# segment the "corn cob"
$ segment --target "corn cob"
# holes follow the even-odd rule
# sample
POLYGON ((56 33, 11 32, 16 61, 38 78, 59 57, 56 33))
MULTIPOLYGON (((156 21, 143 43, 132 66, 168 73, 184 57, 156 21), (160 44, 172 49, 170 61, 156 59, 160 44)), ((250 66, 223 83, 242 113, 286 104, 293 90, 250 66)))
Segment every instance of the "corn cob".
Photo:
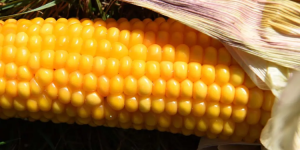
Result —
POLYGON ((7 119, 12 117, 23 118, 29 118, 30 121, 39 120, 43 122, 88 124, 92 126, 101 126, 154 130, 165 131, 187 135, 206 136, 210 138, 228 139, 235 141, 255 142, 259 138, 260 133, 270 116, 274 98, 271 92, 258 89, 244 71, 219 42, 197 31, 171 19, 158 18, 153 21, 149 19, 142 20, 136 19, 128 21, 125 17, 118 20, 110 19, 104 21, 100 19, 90 20, 86 18, 81 20, 74 18, 67 19, 63 18, 56 20, 52 18, 37 18, 30 20, 22 19, 18 20, 10 19, 1 22, 0 47, 1 51, 0 72, 0 118, 7 119))

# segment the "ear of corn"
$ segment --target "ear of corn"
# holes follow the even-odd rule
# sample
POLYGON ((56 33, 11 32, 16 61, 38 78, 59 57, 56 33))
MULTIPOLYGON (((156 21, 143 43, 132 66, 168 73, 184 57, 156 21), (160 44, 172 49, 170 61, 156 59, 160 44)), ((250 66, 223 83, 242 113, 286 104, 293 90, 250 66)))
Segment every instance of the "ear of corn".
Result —
POLYGON ((259 138, 260 132, 270 116, 274 98, 271 92, 258 89, 221 44, 207 36, 178 22, 162 18, 141 20, 137 19, 128 20, 124 18, 118 20, 110 19, 105 21, 98 19, 92 21, 88 19, 80 20, 73 18, 56 20, 52 18, 44 19, 36 18, 32 20, 16 20, 10 19, 2 22, 0 40, 1 59, 0 64, 0 117, 4 119, 15 117, 46 122, 87 124, 94 126, 120 127, 125 129, 129 128, 165 131, 187 135, 205 136, 212 138, 229 139, 233 141, 239 141, 254 142, 259 138))

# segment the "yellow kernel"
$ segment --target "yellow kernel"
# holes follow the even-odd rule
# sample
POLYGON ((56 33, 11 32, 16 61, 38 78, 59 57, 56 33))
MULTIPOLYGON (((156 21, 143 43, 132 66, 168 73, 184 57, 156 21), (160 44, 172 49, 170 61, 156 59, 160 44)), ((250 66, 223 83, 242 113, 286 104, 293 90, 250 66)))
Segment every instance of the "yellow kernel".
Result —
POLYGON ((6 95, 2 95, 0 98, 0 106, 4 109, 11 109, 13 106, 13 98, 10 96, 6 95))
POLYGON ((249 138, 252 138, 253 139, 252 142, 256 141, 255 140, 255 139, 259 139, 261 134, 261 132, 263 128, 259 125, 253 125, 255 126, 250 126, 250 128, 248 134, 249 138))
POLYGON ((26 32, 29 37, 39 35, 39 32, 41 27, 39 25, 33 24, 31 25, 30 25, 28 29, 27 28, 26 32))
POLYGON ((139 107, 138 105, 139 110, 143 113, 149 112, 151 108, 151 101, 149 97, 139 97, 139 107))
POLYGON ((126 111, 131 112, 136 112, 138 109, 138 101, 137 97, 129 96, 131 97, 125 97, 125 107, 126 111))
POLYGON ((60 88, 58 91, 58 101, 64 104, 68 104, 71 100, 71 93, 70 88, 66 87, 62 87, 64 88, 60 88))
POLYGON ((45 86, 49 84, 53 81, 53 70, 47 69, 42 69, 44 68, 40 69, 39 69, 35 75, 35 77, 37 80, 37 82, 43 86, 45 86))
POLYGON ((124 95, 109 95, 107 98, 107 102, 110 107, 114 110, 118 111, 124 108, 125 103, 125 99, 124 95))
MULTIPOLYGON (((0 62, 0 77, 3 77, 4 76, 5 68, 5 63, 1 61, 0 62)), ((19 68, 18 69, 19 71, 19 68)))
POLYGON ((123 44, 126 48, 129 46, 130 38, 131 34, 129 30, 122 30, 120 33, 118 41, 123 44))
POLYGON ((191 98, 193 95, 193 83, 189 80, 187 79, 183 81, 180 83, 180 93, 181 91, 180 96, 180 97, 185 98, 191 98))
POLYGON ((198 81, 200 79, 201 75, 201 64, 194 62, 192 62, 188 64, 188 70, 187 75, 188 79, 194 82, 198 81))
POLYGON ((174 62, 175 60, 175 48, 171 45, 168 44, 166 45, 162 48, 162 61, 167 61, 174 62))
POLYGON ((90 73, 85 75, 84 74, 83 81, 83 89, 88 92, 91 92, 96 90, 97 86, 97 78, 94 74, 90 73))
POLYGON ((209 102, 207 103, 207 107, 206 116, 209 118, 214 118, 219 117, 220 111, 220 106, 218 102, 209 102))
POLYGON ((195 128, 196 124, 196 118, 193 116, 187 116, 186 118, 185 116, 184 123, 184 127, 189 130, 193 130, 195 128))
POLYGON ((177 46, 184 43, 184 36, 182 32, 174 31, 175 32, 171 32, 170 44, 176 46, 177 46))
POLYGON ((185 39, 184 43, 189 46, 193 46, 196 45, 197 41, 197 36, 196 32, 192 31, 187 31, 189 32, 186 32, 185 36, 184 40, 185 39))
POLYGON ((146 68, 146 64, 145 61, 139 60, 135 60, 132 62, 131 71, 131 75, 136 78, 138 79, 138 78, 142 77, 145 73, 146 68))
POLYGON ((155 126, 157 123, 157 118, 156 114, 152 113, 148 113, 146 114, 145 115, 145 124, 148 126, 155 126))
POLYGON ((142 30, 143 31, 145 27, 144 23, 142 21, 138 21, 132 24, 132 30, 142 30))
POLYGON ((232 107, 232 115, 231 117, 233 121, 239 123, 244 121, 246 117, 247 111, 247 107, 243 106, 235 105, 232 107))
POLYGON ((76 107, 82 106, 84 104, 85 100, 85 93, 84 95, 83 91, 75 91, 77 92, 73 92, 71 95, 71 104, 76 107))
POLYGON ((224 48, 220 48, 218 51, 218 61, 217 59, 218 64, 223 64, 221 65, 229 66, 231 63, 231 56, 228 51, 224 48))
POLYGON ((115 59, 120 59, 128 55, 128 51, 127 47, 123 44, 118 42, 114 42, 112 45, 111 54, 110 52, 110 57, 117 58, 115 59))
POLYGON ((119 24, 119 29, 120 31, 125 30, 126 30, 130 31, 131 29, 131 24, 127 21, 125 21, 119 24))
POLYGON ((167 114, 162 114, 158 115, 158 123, 159 127, 168 128, 171 124, 171 117, 167 114))
POLYGON ((17 77, 17 73, 18 69, 17 65, 13 63, 9 63, 5 65, 4 74, 5 72, 5 77, 8 79, 13 79, 17 77))
POLYGON ((161 17, 159 17, 155 19, 154 22, 156 22, 158 25, 164 23, 162 22, 166 22, 165 18, 161 17))
POLYGON ((118 121, 121 123, 126 123, 130 121, 130 117, 131 117, 130 113, 125 110, 121 110, 118 114, 118 121))
POLYGON ((30 86, 29 82, 19 82, 17 86, 17 90, 18 90, 17 92, 19 97, 26 98, 28 98, 30 95, 30 86))
POLYGON ((167 21, 167 23, 171 24, 175 22, 175 20, 171 18, 168 18, 167 21))
POLYGON ((178 103, 177 105, 177 99, 171 98, 165 98, 165 102, 166 100, 165 105, 165 112, 169 115, 175 115, 177 112, 178 103))
POLYGON ((261 108, 263 104, 264 94, 262 90, 257 87, 250 89, 249 92, 249 98, 248 107, 250 108, 257 109, 261 108))
POLYGON ((94 107, 92 111, 92 115, 93 119, 99 120, 104 118, 104 106, 103 105, 99 105, 99 106, 94 107))
POLYGON ((2 54, 2 61, 6 63, 13 62, 16 56, 17 50, 17 48, 13 46, 7 46, 3 47, 3 48, 1 56, 2 54))
POLYGON ((57 22, 54 26, 53 30, 53 34, 57 37, 63 36, 66 35, 68 28, 70 31, 70 27, 69 29, 65 23, 57 22))
POLYGON ((220 107, 220 117, 223 119, 229 119, 231 117, 232 111, 232 106, 229 104, 222 104, 221 102, 220 107))
POLYGON ((242 68, 236 65, 232 65, 231 67, 230 65, 230 80, 229 82, 234 86, 242 85, 244 81, 245 75, 245 73, 242 68))
POLYGON ((82 29, 81 33, 81 37, 84 39, 89 39, 93 37, 93 34, 95 30, 95 27, 93 26, 84 26, 82 29))
POLYGON ((81 106, 77 108, 77 113, 79 117, 85 119, 90 117, 92 112, 90 106, 84 105, 81 106))
POLYGON ((65 50, 68 51, 70 53, 80 53, 82 51, 83 45, 83 39, 80 37, 72 37, 69 44, 69 48, 65 50))
POLYGON ((65 65, 67 61, 68 57, 68 53, 66 51, 62 50, 57 50, 59 51, 55 51, 55 53, 53 65, 54 69, 59 69, 65 67, 65 65))
POLYGON ((23 20, 19 19, 17 25, 17 31, 18 33, 22 32, 26 32, 29 27, 31 26, 32 22, 31 21, 26 19, 27 20, 23 20))
POLYGON ((41 52, 40 57, 41 57, 40 61, 41 67, 48 69, 53 69, 54 61, 54 51, 52 50, 45 50, 41 52))
POLYGON ((135 96, 137 93, 137 81, 134 77, 130 76, 129 76, 125 78, 124 81, 124 94, 128 95, 129 96, 135 96))
POLYGON ((77 53, 69 53, 67 60, 65 64, 65 69, 70 72, 77 70, 79 65, 81 55, 77 53))
POLYGON ((33 23, 38 25, 42 25, 44 21, 44 19, 40 17, 37 17, 31 20, 32 22, 33 23))
POLYGON ((146 64, 146 70, 145 74, 149 79, 153 81, 159 78, 160 76, 160 68, 159 68, 160 66, 158 62, 154 61, 148 61, 146 64))
POLYGON ((52 105, 52 100, 47 96, 43 94, 38 98, 38 106, 40 110, 45 111, 49 111, 51 109, 52 105))
POLYGON ((158 97, 155 96, 151 97, 151 108, 152 112, 159 114, 163 112, 165 108, 165 101, 164 97, 158 97))
POLYGON ((204 65, 202 66, 201 75, 201 79, 204 83, 208 85, 212 84, 215 80, 215 70, 214 66, 210 65, 204 65))
POLYGON ((263 126, 265 126, 268 121, 269 120, 271 116, 271 112, 263 111, 262 110, 260 120, 260 124, 263 126))
POLYGON ((211 41, 211 46, 217 48, 218 49, 222 47, 223 47, 223 45, 218 39, 212 38, 211 41))
POLYGON ((175 98, 179 97, 180 93, 180 84, 178 83, 179 82, 173 79, 171 79, 167 81, 166 88, 166 96, 169 98, 175 98))
POLYGON ((221 94, 221 89, 219 85, 215 83, 211 84, 208 88, 207 93, 207 99, 210 101, 218 102, 220 100, 221 94))
POLYGON ((100 95, 103 97, 104 97, 108 96, 109 92, 110 87, 109 89, 110 82, 109 84, 109 78, 105 76, 100 76, 97 81, 98 81, 97 91, 99 94, 100 95))
POLYGON ((243 85, 244 85, 248 88, 254 88, 256 86, 253 82, 251 78, 247 75, 246 74, 244 81, 243 85))
POLYGON ((213 118, 215 119, 210 119, 210 123, 209 128, 211 133, 216 134, 218 134, 222 132, 223 128, 223 123, 224 121, 220 118, 213 118))
POLYGON ((161 23, 159 27, 159 31, 169 31, 170 25, 170 24, 166 22, 162 22, 164 23, 161 23))
POLYGON ((145 28, 145 31, 151 31, 155 33, 157 33, 158 29, 158 27, 159 27, 157 23, 153 21, 152 21, 148 23, 147 24, 145 28))
POLYGON ((132 114, 132 118, 131 118, 133 123, 136 124, 142 124, 144 122, 144 118, 142 113, 138 112, 136 112, 132 114))
POLYGON ((89 55, 82 55, 80 58, 80 60, 78 70, 82 73, 84 74, 89 73, 91 72, 93 65, 93 57, 89 55))
POLYGON ((152 19, 148 18, 145 18, 143 21, 144 24, 149 24, 147 23, 152 22, 152 19))
POLYGON ((144 37, 144 32, 141 30, 133 30, 131 33, 129 45, 129 48, 131 48, 137 45, 139 45, 143 43, 144 37))
POLYGON ((105 73, 109 78, 111 78, 117 75, 119 70, 120 63, 118 59, 112 58, 108 58, 106 62, 105 73))
POLYGON ((8 96, 13 97, 17 96, 17 81, 13 80, 9 80, 11 81, 7 81, 6 84, 6 91, 5 92, 8 96))
POLYGON ((96 92, 92 92, 92 93, 87 94, 86 99, 86 104, 90 105, 91 106, 95 106, 100 104, 103 100, 102 101, 103 98, 99 96, 96 92))
POLYGON ((118 75, 110 79, 110 83, 109 88, 110 88, 109 90, 111 95, 117 95, 123 93, 124 89, 124 79, 120 76, 118 75))
POLYGON ((169 33, 166 31, 158 31, 156 37, 156 42, 158 45, 163 46, 169 43, 169 33))
POLYGON ((81 88, 83 81, 83 75, 79 72, 75 71, 77 72, 72 72, 69 76, 69 81, 70 85, 74 88, 81 88))
POLYGON ((98 26, 100 27, 96 27, 94 34, 94 38, 99 40, 104 39, 107 37, 107 28, 104 26, 98 26))
POLYGON ((109 41, 105 39, 100 39, 102 40, 98 41, 98 46, 96 54, 96 56, 100 56, 106 58, 111 55, 111 52, 112 46, 110 42, 111 41, 109 41))
POLYGON ((69 76, 68 72, 64 69, 58 69, 54 71, 54 82, 59 86, 64 86, 68 83, 69 77, 69 76))
POLYGON ((236 95, 235 91, 236 91, 234 87, 229 83, 226 84, 221 87, 221 94, 220 101, 225 104, 231 104, 233 101, 235 97, 235 93, 236 95))
POLYGON ((24 32, 19 32, 16 37, 15 43, 16 45, 16 47, 26 47, 27 45, 27 43, 29 39, 28 35, 24 32))
POLYGON ((16 64, 20 66, 22 65, 26 65, 29 59, 30 55, 30 53, 26 48, 22 47, 23 48, 19 48, 16 54, 15 61, 16 64))
POLYGON ((152 31, 147 31, 149 32, 145 32, 145 34, 143 44, 147 47, 148 47, 156 43, 156 34, 152 31))
POLYGON ((39 52, 41 51, 42 43, 42 39, 41 37, 37 35, 38 36, 32 36, 29 38, 28 45, 28 50, 33 53, 34 52, 39 52))
POLYGON ((12 33, 10 33, 6 35, 4 39, 3 44, 4 46, 9 45, 14 45, 16 38, 16 34, 12 33))
POLYGON ((79 37, 81 35, 81 31, 83 27, 80 23, 76 23, 78 24, 73 24, 68 27, 68 32, 67 30, 68 34, 68 35, 72 35, 74 37, 79 37))
POLYGON ((42 25, 40 31, 40 35, 43 37, 47 35, 51 35, 53 32, 53 25, 49 23, 46 23, 42 25))
POLYGON ((66 105, 66 109, 65 110, 66 114, 70 117, 74 117, 78 114, 76 114, 77 112, 76 111, 76 107, 73 107, 75 106, 68 104, 70 105, 66 105))
POLYGON ((100 76, 104 74, 106 63, 106 58, 100 57, 94 57, 93 62, 92 68, 92 72, 97 76, 100 76))
POLYGON ((123 22, 128 21, 127 18, 119 18, 117 21, 118 25, 119 24, 123 22))
POLYGON ((68 36, 61 36, 57 38, 55 50, 66 50, 67 51, 68 50, 69 40, 70 42, 70 37, 68 36))
POLYGON ((201 100, 196 100, 194 99, 192 103, 193 103, 192 106, 192 114, 196 117, 200 117, 204 116, 204 115, 206 111, 206 102, 201 100))
POLYGON ((221 135, 228 136, 232 135, 234 133, 235 129, 235 123, 233 121, 229 120, 224 120, 223 123, 223 129, 221 135))
POLYGON ((179 115, 174 115, 172 118, 172 126, 174 126, 176 128, 182 128, 183 124, 183 117, 179 115))
POLYGON ((39 85, 35 79, 33 79, 30 81, 30 85, 31 93, 34 95, 38 95, 42 92, 42 88, 41 85, 39 85))
POLYGON ((203 63, 205 64, 212 65, 216 65, 217 63, 217 50, 213 47, 207 47, 204 51, 204 56, 203 63))
POLYGON ((174 65, 174 79, 180 82, 187 78, 188 68, 187 63, 185 62, 175 62, 174 65))
POLYGON ((271 91, 264 91, 264 98, 262 106, 262 109, 266 111, 270 111, 272 110, 272 106, 273 106, 275 100, 275 96, 273 95, 271 91))
POLYGON ((234 104, 237 105, 246 105, 248 103, 249 97, 249 92, 248 88, 242 85, 235 88, 235 93, 234 104))
POLYGON ((58 90, 55 84, 53 83, 52 83, 48 85, 45 89, 46 94, 52 99, 56 99, 58 95, 58 90))
POLYGON ((43 22, 47 23, 50 23, 55 24, 56 23, 56 19, 51 17, 50 17, 44 20, 46 21, 43 22))
POLYGON ((94 39, 87 39, 83 42, 83 46, 80 53, 82 55, 86 55, 95 56, 97 51, 97 41, 94 39))
POLYGON ((153 82, 152 93, 152 95, 157 96, 165 96, 166 88, 166 81, 160 78, 156 80, 153 82))
POLYGON ((65 110, 65 105, 64 104, 59 102, 60 101, 53 101, 52 106, 52 110, 54 114, 62 114, 65 110))
POLYGON ((81 20, 81 24, 84 26, 93 26, 93 21, 88 19, 84 20, 81 20))
POLYGON ((113 42, 117 42, 119 38, 120 30, 119 29, 114 27, 111 28, 107 27, 109 28, 107 32, 107 40, 108 40, 113 43, 113 42))
POLYGON ((161 77, 166 80, 168 80, 172 78, 173 76, 173 63, 169 61, 162 61, 160 64, 160 69, 161 77))
POLYGON ((13 106, 15 110, 20 111, 24 111, 26 108, 26 99, 20 98, 21 97, 16 97, 13 101, 13 106))
POLYGON ((206 84, 200 80, 196 82, 195 82, 193 86, 193 99, 200 100, 204 100, 206 98, 207 94, 208 88, 206 84))
POLYGON ((147 47, 145 45, 141 44, 138 44, 130 48, 129 53, 129 57, 133 60, 139 60, 146 61, 147 59, 147 47))
POLYGON ((138 79, 137 83, 138 89, 138 94, 141 96, 147 96, 151 95, 152 91, 152 81, 148 78, 146 76, 142 76, 142 77, 138 79))
POLYGON ((177 21, 173 22, 175 23, 172 23, 170 30, 172 32, 177 32, 175 31, 182 32, 183 32, 185 28, 185 25, 177 21))
POLYGON ((220 64, 216 66, 215 69, 216 74, 215 81, 217 84, 221 86, 229 82, 230 76, 230 74, 228 66, 222 65, 220 64))
POLYGON ((260 121, 261 111, 260 109, 248 109, 247 115, 246 118, 246 122, 250 125, 254 125, 258 123, 260 121))
POLYGON ((148 47, 147 61, 156 61, 160 62, 161 60, 161 51, 162 51, 160 46, 156 44, 154 44, 148 47))
POLYGON ((128 76, 129 75, 131 70, 132 62, 131 58, 127 56, 123 57, 120 61, 119 74, 124 77, 128 76))
POLYGON ((32 97, 33 98, 29 98, 26 103, 27 109, 29 112, 38 112, 39 110, 38 100, 37 99, 32 97))
POLYGON ((178 111, 180 115, 185 116, 189 115, 191 112, 192 108, 192 104, 191 99, 179 99, 178 104, 178 111))

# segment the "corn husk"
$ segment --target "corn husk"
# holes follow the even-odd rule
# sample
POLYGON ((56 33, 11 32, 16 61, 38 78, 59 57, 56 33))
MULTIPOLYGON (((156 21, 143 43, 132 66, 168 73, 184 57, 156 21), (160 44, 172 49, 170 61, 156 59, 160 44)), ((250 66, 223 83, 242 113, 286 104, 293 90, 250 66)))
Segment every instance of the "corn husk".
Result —
POLYGON ((298 1, 284 0, 122 0, 152 10, 179 21, 186 25, 191 27, 222 42, 232 55, 243 68, 258 87, 262 89, 270 89, 277 98, 275 102, 271 118, 263 130, 261 137, 261 142, 268 150, 293 150, 300 149, 300 137, 298 133, 298 125, 300 133, 300 122, 299 124, 300 109, 296 107, 300 106, 300 97, 297 91, 300 84, 300 75, 296 77, 298 80, 294 78, 299 84, 295 84, 289 85, 290 78, 294 76, 294 73, 300 71, 300 5, 298 1), (293 90, 285 90, 286 87, 292 87, 293 90), (285 105, 281 104, 287 101, 292 101, 285 105))

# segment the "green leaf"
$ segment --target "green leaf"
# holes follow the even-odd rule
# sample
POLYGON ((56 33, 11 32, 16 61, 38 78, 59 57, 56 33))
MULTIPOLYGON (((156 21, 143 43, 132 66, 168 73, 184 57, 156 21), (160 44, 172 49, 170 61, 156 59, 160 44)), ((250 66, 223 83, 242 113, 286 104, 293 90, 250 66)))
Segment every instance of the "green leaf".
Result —
POLYGON ((27 14, 33 12, 38 11, 52 7, 56 5, 56 1, 51 1, 53 2, 50 2, 44 5, 39 7, 23 13, 21 13, 5 16, 0 16, 0 19, 3 19, 1 20, 14 17, 21 15, 27 14))

